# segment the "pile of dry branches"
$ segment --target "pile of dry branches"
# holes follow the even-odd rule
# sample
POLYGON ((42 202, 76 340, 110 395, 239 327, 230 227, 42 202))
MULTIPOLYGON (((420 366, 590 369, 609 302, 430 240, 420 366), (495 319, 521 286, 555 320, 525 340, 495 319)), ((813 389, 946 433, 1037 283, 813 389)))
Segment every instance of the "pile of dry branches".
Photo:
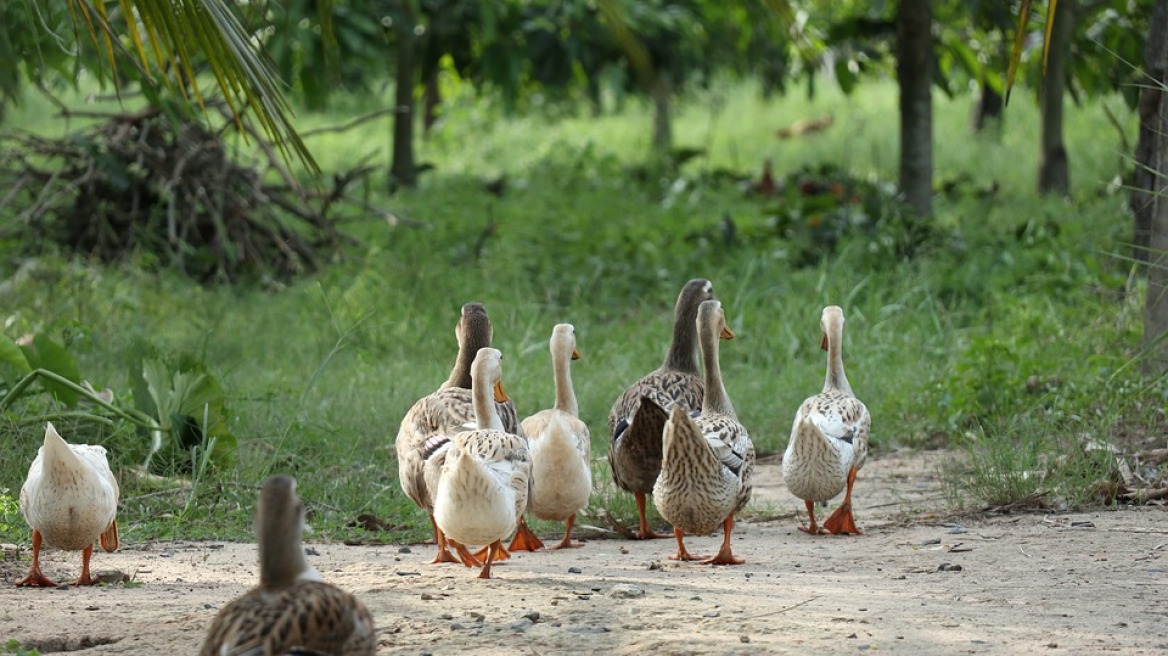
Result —
MULTIPOLYGON (((250 142, 262 155, 263 166, 238 164, 222 137, 204 125, 150 108, 135 113, 101 113, 102 123, 56 140, 23 133, 0 136, 0 216, 13 217, 1 230, 5 237, 54 241, 74 251, 106 261, 118 261, 131 254, 146 254, 199 280, 236 280, 264 276, 280 279, 317 269, 345 241, 328 212, 342 200, 364 204, 346 197, 345 187, 375 169, 365 166, 334 177, 332 190, 306 190, 292 177, 270 145, 245 122, 250 142)), ((95 116, 60 108, 65 116, 95 116)), ((381 212, 392 224, 396 216, 381 212)), ((224 126, 236 125, 224 115, 224 126)))

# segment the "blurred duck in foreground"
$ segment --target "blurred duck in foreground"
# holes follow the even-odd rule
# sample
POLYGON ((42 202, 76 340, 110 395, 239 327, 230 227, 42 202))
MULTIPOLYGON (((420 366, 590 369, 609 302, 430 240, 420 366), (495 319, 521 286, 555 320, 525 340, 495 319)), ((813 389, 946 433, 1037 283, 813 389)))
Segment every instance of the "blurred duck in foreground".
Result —
POLYGON ((295 480, 287 476, 272 476, 262 486, 256 513, 256 528, 259 556, 260 581, 258 586, 225 606, 215 616, 199 656, 270 656, 296 654, 326 656, 370 656, 376 653, 376 637, 372 616, 363 604, 349 593, 321 581, 319 573, 306 562, 301 540, 304 523, 303 507, 297 494, 295 480))

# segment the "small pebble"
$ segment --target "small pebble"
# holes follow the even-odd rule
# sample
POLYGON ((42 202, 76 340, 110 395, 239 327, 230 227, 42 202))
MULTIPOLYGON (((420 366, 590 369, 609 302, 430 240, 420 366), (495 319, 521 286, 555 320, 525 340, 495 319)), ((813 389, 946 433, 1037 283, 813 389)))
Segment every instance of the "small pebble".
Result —
POLYGON ((540 612, 536 610, 532 609, 523 609, 525 610, 518 611, 517 615, 521 618, 527 619, 534 623, 539 621, 541 616, 540 612))
POLYGON ((641 588, 628 584, 621 583, 613 586, 609 594, 610 597, 619 599, 636 598, 641 597, 645 595, 645 590, 641 588))
POLYGON ((570 633, 585 634, 594 634, 607 633, 611 630, 605 626, 580 626, 578 627, 572 627, 568 629, 570 633))
POLYGON ((435 597, 429 593, 423 593, 420 595, 420 599, 423 600, 427 601, 435 599, 435 597))
POLYGON ((583 573, 581 569, 577 567, 569 567, 567 571, 572 574, 578 574, 583 573))
POLYGON ((936 545, 941 544, 942 540, 939 538, 934 538, 923 541, 917 545, 919 546, 925 546, 936 545))
POLYGON ((748 635, 741 635, 739 638, 740 642, 745 643, 750 643, 751 639, 748 635))
POLYGON ((581 595, 577 595, 577 599, 586 601, 590 600, 591 596, 590 594, 579 594, 581 595))
POLYGON ((465 630, 466 627, 460 623, 456 622, 451 623, 450 628, 453 631, 458 631, 465 630))
POLYGON ((720 616, 720 611, 707 611, 702 614, 702 617, 709 618, 716 618, 720 616))
POLYGON ((469 611, 467 614, 471 619, 478 623, 482 623, 485 619, 485 615, 476 611, 469 611))
POLYGON ((314 556, 318 556, 320 555, 318 551, 315 547, 304 547, 304 551, 306 555, 314 556))
POLYGON ((405 554, 412 553, 412 551, 410 547, 406 546, 402 546, 398 548, 398 553, 405 554))
POLYGON ((533 625, 532 621, 526 618, 523 618, 512 623, 509 628, 515 632, 524 632, 533 625))
POLYGON ((443 613, 439 615, 439 618, 445 620, 452 620, 453 618, 452 614, 448 613, 443 613))
POLYGON ((658 561, 651 561, 648 565, 647 569, 651 571, 660 570, 663 568, 662 564, 658 561))
POLYGON ((958 572, 963 571, 963 566, 957 564, 943 563, 938 566, 937 571, 941 571, 958 572))

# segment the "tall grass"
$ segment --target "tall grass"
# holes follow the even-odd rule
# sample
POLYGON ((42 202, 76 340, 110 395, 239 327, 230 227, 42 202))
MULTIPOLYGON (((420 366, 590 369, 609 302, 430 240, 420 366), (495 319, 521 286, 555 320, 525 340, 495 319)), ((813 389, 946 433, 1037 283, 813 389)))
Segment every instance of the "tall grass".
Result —
MULTIPOLYGON (((399 490, 391 440, 407 407, 445 379, 455 353, 453 327, 461 303, 484 301, 495 325, 495 344, 507 354, 503 381, 524 414, 552 405, 553 390, 547 342, 553 323, 573 322, 585 357, 572 367, 583 418, 593 430, 595 454, 607 453, 606 413, 623 386, 660 364, 670 329, 672 302, 685 279, 711 278, 738 338, 721 348, 728 391, 762 454, 781 451, 797 404, 823 386, 818 317, 823 304, 842 304, 848 317, 844 357, 853 385, 872 411, 875 453, 963 432, 988 417, 1012 417, 1017 436, 1058 415, 1067 427, 1101 428, 1091 404, 1121 398, 1132 373, 1109 380, 1138 346, 1138 309, 1128 306, 1126 265, 1109 255, 1130 231, 1121 197, 1105 192, 1119 165, 1118 139, 1097 103, 1069 111, 1067 134, 1076 192, 1072 199, 1038 199, 1032 193, 1037 151, 1037 112, 1026 102, 1012 104, 1000 142, 968 135, 969 99, 937 99, 937 177, 999 190, 987 197, 964 194, 937 198, 939 236, 912 260, 888 258, 861 237, 845 239, 835 253, 808 267, 796 267, 782 243, 744 238, 729 247, 706 237, 728 213, 744 234, 768 221, 767 209, 732 185, 711 182, 707 173, 722 168, 755 175, 769 156, 779 172, 810 164, 832 162, 860 175, 891 182, 896 166, 895 87, 872 83, 849 99, 828 88, 811 100, 796 96, 763 100, 751 86, 720 84, 680 102, 676 130, 680 144, 709 149, 675 176, 645 180, 630 172, 648 150, 649 110, 635 103, 600 118, 580 114, 505 117, 495 103, 454 90, 437 131, 419 145, 420 158, 437 164, 417 189, 388 197, 371 182, 369 198, 430 226, 395 229, 373 220, 348 226, 364 240, 325 272, 286 287, 200 287, 163 270, 128 266, 100 267, 69 257, 45 258, 15 275, 17 261, 2 262, 9 279, 0 290, 6 334, 46 331, 67 342, 90 381, 128 395, 126 368, 139 341, 203 359, 226 388, 240 454, 232 466, 206 471, 195 502, 182 514, 189 492, 158 493, 141 481, 123 486, 129 539, 168 535, 198 537, 247 535, 254 484, 275 470, 297 475, 321 537, 352 536, 351 519, 370 512, 401 528, 391 539, 422 537, 426 523, 399 490), (825 134, 789 141, 774 140, 774 130, 796 119, 829 113, 837 120, 825 134), (509 192, 497 199, 481 183, 504 173, 509 192), (476 258, 476 246, 490 220, 497 226, 476 258), (1027 392, 1029 377, 1062 382, 1027 392)), ((309 143, 325 170, 344 168, 369 153, 386 163, 389 123, 372 123, 352 132, 312 137, 309 143)), ((17 490, 44 428, 15 416, 2 427, 13 448, 0 451, 0 487, 17 490)), ((108 443, 119 466, 119 448, 142 438, 126 427, 75 422, 61 426, 68 438, 108 443)), ((12 116, 16 124, 51 133, 40 99, 30 97, 12 116)), ((301 117, 302 128, 338 123, 371 107, 355 100, 346 111, 301 117)), ((627 517, 632 505, 606 491, 593 501, 627 517)))

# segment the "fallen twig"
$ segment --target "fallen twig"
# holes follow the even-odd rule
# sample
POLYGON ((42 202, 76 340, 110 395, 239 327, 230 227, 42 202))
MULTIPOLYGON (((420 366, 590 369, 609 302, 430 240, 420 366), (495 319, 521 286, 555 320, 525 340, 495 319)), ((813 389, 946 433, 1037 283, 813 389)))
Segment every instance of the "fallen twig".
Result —
POLYGON ((755 619, 763 617, 771 616, 783 613, 805 605, 819 598, 822 595, 816 595, 806 600, 785 608, 779 609, 774 611, 770 611, 745 618, 746 619, 755 619))

